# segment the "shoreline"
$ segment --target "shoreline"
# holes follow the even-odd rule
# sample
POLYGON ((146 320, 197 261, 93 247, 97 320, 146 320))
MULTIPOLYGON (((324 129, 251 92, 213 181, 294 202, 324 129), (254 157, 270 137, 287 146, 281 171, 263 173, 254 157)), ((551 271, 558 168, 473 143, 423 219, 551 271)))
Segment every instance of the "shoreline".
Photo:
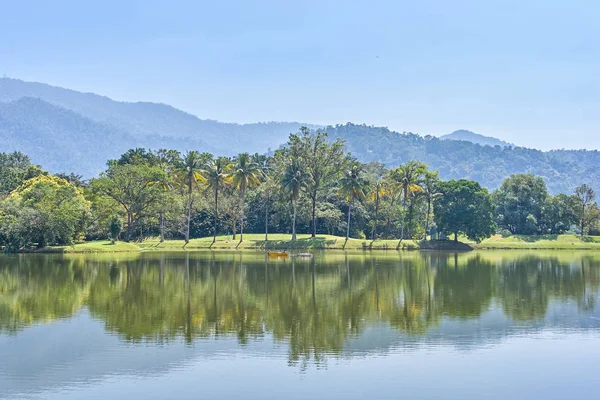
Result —
POLYGON ((211 247, 213 237, 192 239, 184 249, 184 240, 166 240, 161 244, 157 238, 145 240, 144 242, 117 242, 113 245, 108 241, 94 241, 78 243, 72 246, 53 246, 40 249, 33 249, 20 253, 47 254, 124 253, 166 252, 218 250, 240 251, 275 250, 293 250, 374 251, 443 251, 466 252, 476 250, 523 250, 600 251, 600 237, 580 237, 573 235, 537 236, 517 236, 503 237, 496 235, 479 243, 448 240, 440 241, 428 241, 404 240, 398 248, 399 240, 379 240, 350 239, 346 242, 344 237, 322 235, 312 238, 308 235, 299 235, 297 241, 291 241, 289 234, 277 234, 269 235, 269 241, 264 241, 264 234, 245 234, 243 243, 221 235, 211 247))

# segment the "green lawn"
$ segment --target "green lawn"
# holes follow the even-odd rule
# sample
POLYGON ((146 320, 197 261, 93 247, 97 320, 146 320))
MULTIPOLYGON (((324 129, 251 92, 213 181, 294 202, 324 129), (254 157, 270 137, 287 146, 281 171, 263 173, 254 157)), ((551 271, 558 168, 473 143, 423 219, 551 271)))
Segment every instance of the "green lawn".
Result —
MULTIPOLYGON (((245 234, 243 243, 239 243, 239 238, 234 241, 231 237, 219 236, 212 247, 212 237, 196 239, 192 239, 184 250, 216 249, 221 250, 266 249, 282 250, 305 249, 366 250, 398 250, 398 240, 378 240, 374 241, 350 238, 346 244, 345 237, 326 235, 318 235, 315 239, 306 234, 298 235, 297 241, 292 241, 290 234, 270 234, 268 243, 264 241, 264 234, 245 234)), ((529 236, 517 235, 506 237, 497 235, 478 243, 469 242, 464 237, 456 246, 452 241, 422 242, 411 240, 404 240, 401 245, 402 250, 436 249, 445 250, 497 249, 566 250, 600 250, 600 237, 581 237, 573 235, 559 235, 529 236)), ((183 251, 184 240, 168 240, 160 244, 158 238, 145 240, 141 243, 131 243, 119 242, 112 244, 108 241, 98 241, 79 243, 72 246, 59 246, 42 249, 38 252, 57 253, 99 253, 120 252, 183 251)))
POLYGON ((600 237, 596 236, 587 236, 582 238, 575 235, 542 235, 538 236, 516 235, 505 237, 498 235, 485 240, 478 244, 469 244, 476 249, 545 249, 568 250, 578 249, 581 250, 600 250, 600 237))

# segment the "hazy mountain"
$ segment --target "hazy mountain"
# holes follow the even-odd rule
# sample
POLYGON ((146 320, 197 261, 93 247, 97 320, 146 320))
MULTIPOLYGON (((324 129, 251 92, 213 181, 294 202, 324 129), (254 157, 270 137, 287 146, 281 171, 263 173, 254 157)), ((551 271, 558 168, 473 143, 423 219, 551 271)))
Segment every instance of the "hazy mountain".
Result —
POLYGON ((398 133, 383 127, 349 124, 326 128, 331 137, 345 139, 347 148, 356 157, 363 162, 377 161, 393 167, 411 160, 420 160, 435 170, 439 170, 440 176, 444 179, 456 179, 465 178, 472 179, 491 189, 497 188, 507 176, 518 173, 530 173, 544 177, 551 193, 571 193, 578 184, 587 183, 600 191, 600 171, 597 167, 600 163, 600 153, 596 150, 556 150, 547 152, 519 147, 497 147, 483 146, 466 141, 444 140, 431 136, 422 136, 411 133, 398 133))
POLYGON ((225 155, 233 155, 241 149, 253 153, 276 147, 287 140, 289 133, 297 131, 302 124, 295 122, 273 122, 246 124, 225 123, 212 120, 202 119, 168 105, 148 102, 119 102, 106 97, 90 93, 84 93, 45 84, 6 78, 0 78, 0 102, 14 101, 24 97, 38 98, 52 104, 71 110, 93 121, 114 126, 134 137, 145 138, 152 136, 159 136, 193 140, 194 143, 203 143, 207 146, 201 149, 225 155))
MULTIPOLYGON (((87 94, 37 83, 30 83, 12 79, 0 79, 0 127, 1 151, 19 150, 29 155, 34 162, 53 172, 76 172, 89 178, 104 170, 106 160, 117 157, 129 148, 137 147, 208 151, 216 155, 232 155, 242 151, 261 152, 277 148, 286 142, 289 133, 298 131, 300 123, 261 123, 240 125, 201 119, 164 104, 119 102, 93 94, 87 94)), ((497 188, 505 178, 514 173, 532 173, 543 177, 552 193, 571 193, 578 184, 587 183, 599 190, 600 174, 600 153, 596 151, 559 150, 546 152, 513 146, 501 141, 465 131, 458 131, 444 138, 395 132, 383 127, 349 124, 325 127, 332 139, 344 138, 348 150, 362 162, 378 161, 393 167, 410 160, 419 160, 438 170, 443 179, 463 178, 474 179, 490 189, 497 188)))
POLYGON ((458 130, 448 134, 440 137, 441 140, 451 140, 466 141, 484 146, 488 146, 495 147, 493 146, 508 147, 514 147, 515 145, 501 140, 496 138, 482 135, 466 130, 458 130))

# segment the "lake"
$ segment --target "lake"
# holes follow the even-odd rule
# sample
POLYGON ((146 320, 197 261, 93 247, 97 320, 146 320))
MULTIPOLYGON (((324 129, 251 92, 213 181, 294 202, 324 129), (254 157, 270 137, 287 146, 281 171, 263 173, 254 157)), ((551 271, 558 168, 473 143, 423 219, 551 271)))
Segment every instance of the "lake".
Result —
POLYGON ((197 252, 87 255, 26 255, 0 256, 0 399, 197 399, 201 398, 294 399, 542 399, 597 398, 600 394, 600 312, 598 304, 600 285, 600 252, 471 252, 467 253, 407 252, 344 253, 331 251, 309 258, 270 259, 260 252, 197 252))

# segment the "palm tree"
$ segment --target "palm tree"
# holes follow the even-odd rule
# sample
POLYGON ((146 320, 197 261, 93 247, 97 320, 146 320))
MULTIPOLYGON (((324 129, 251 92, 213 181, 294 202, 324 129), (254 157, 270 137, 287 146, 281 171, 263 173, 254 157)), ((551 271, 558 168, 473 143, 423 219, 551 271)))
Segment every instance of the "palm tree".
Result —
POLYGON ((431 211, 431 207, 433 200, 442 196, 442 193, 437 192, 437 188, 439 180, 438 171, 430 172, 426 171, 424 175, 422 186, 422 195, 426 198, 427 204, 427 210, 425 228, 424 240, 427 240, 430 218, 431 211))
POLYGON ((381 178, 374 182, 370 189, 369 196, 371 200, 375 202, 375 217, 373 225, 372 236, 372 240, 375 240, 377 235, 376 232, 378 219, 379 205, 381 199, 385 197, 389 194, 389 190, 388 183, 382 178, 381 178))
POLYGON ((191 214, 193 206, 193 189, 195 188, 199 190, 199 182, 204 182, 205 180, 201 173, 202 162, 202 158, 200 153, 196 151, 189 151, 183 156, 182 165, 177 172, 177 174, 186 191, 188 196, 187 209, 187 216, 186 214, 187 223, 185 235, 185 241, 184 248, 189 242, 190 236, 191 214))
POLYGON ((212 159, 209 161, 201 172, 208 186, 212 191, 214 195, 214 226, 213 245, 216 241, 216 237, 218 228, 218 200, 219 192, 227 186, 230 182, 229 172, 231 165, 226 158, 218 157, 216 160, 212 159))
POLYGON ((395 184, 396 192, 400 194, 402 198, 403 211, 402 220, 400 242, 399 240, 398 247, 399 247, 404 237, 406 209, 408 199, 413 197, 415 194, 423 191, 422 187, 418 184, 419 178, 424 172, 426 167, 424 164, 414 161, 409 161, 408 163, 397 168, 391 171, 391 177, 395 184))
POLYGON ((241 153, 236 158, 234 162, 234 171, 230 174, 230 178, 233 185, 240 193, 240 206, 241 210, 240 219, 240 244, 243 240, 244 211, 245 199, 245 190, 253 188, 260 184, 260 179, 262 176, 262 172, 258 164, 254 162, 248 153, 241 153))
MULTIPOLYGON (((155 181, 149 183, 152 185, 156 185, 162 190, 164 194, 173 188, 173 174, 174 176, 173 166, 180 156, 179 151, 160 149, 155 153, 158 164, 164 173, 160 178, 155 181)), ((159 219, 159 223, 160 235, 159 244, 164 242, 165 238, 165 230, 166 220, 165 203, 166 199, 161 199, 161 205, 159 219)))
POLYGON ((299 161, 294 157, 292 157, 286 167, 283 175, 281 178, 281 185, 286 198, 290 200, 293 208, 292 231, 292 240, 296 240, 296 214, 297 202, 302 192, 305 192, 309 187, 312 178, 310 174, 304 171, 299 161))
MULTIPOLYGON (((148 183, 152 185, 158 186, 162 190, 164 194, 172 188, 172 184, 171 177, 165 169, 165 174, 163 175, 157 180, 148 183)), ((159 244, 164 242, 165 238, 165 199, 161 197, 161 204, 159 214, 159 221, 160 235, 159 244)))
POLYGON ((353 162, 350 167, 350 168, 344 171, 344 175, 341 179, 339 193, 349 202, 348 209, 348 220, 346 238, 347 242, 349 238, 351 215, 351 206, 355 200, 362 200, 365 196, 366 183, 362 176, 362 168, 361 164, 357 162, 353 162))

